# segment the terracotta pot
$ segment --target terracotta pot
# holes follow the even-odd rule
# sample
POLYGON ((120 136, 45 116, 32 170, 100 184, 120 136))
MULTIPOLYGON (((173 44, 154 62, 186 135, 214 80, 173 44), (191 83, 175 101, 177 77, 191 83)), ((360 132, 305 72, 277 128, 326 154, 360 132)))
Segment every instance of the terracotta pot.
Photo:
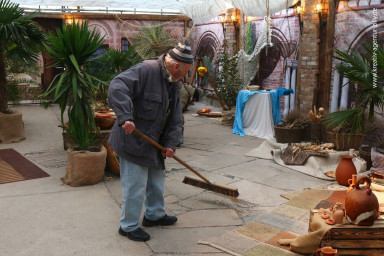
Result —
POLYGON ((357 174, 353 174, 352 177, 353 178, 348 180, 349 187, 347 191, 348 194, 355 186, 357 178, 357 174))
POLYGON ((341 159, 341 160, 336 169, 336 179, 338 183, 339 184, 345 186, 349 186, 348 180, 351 179, 353 174, 357 174, 356 168, 352 160, 355 157, 352 155, 340 155, 341 159))
POLYGON ((353 189, 347 194, 345 201, 346 218, 350 223, 355 224, 362 226, 368 226, 373 225, 374 221, 378 216, 379 203, 377 198, 370 188, 371 180, 366 176, 362 176, 357 180, 355 185, 353 189), (367 183, 367 187, 360 188, 360 184, 367 183))
POLYGON ((337 249, 333 249, 332 247, 322 247, 324 248, 320 248, 316 250, 316 255, 319 256, 323 255, 324 256, 332 256, 336 255, 337 251, 337 249))

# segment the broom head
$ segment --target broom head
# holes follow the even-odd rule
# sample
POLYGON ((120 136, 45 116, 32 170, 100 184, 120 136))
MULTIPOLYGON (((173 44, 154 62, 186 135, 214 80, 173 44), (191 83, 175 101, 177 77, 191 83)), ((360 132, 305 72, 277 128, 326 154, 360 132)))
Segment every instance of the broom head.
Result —
POLYGON ((228 196, 234 197, 238 197, 239 193, 237 188, 226 185, 214 183, 208 183, 202 180, 193 177, 187 176, 184 177, 183 183, 197 187, 208 190, 218 193, 228 196))

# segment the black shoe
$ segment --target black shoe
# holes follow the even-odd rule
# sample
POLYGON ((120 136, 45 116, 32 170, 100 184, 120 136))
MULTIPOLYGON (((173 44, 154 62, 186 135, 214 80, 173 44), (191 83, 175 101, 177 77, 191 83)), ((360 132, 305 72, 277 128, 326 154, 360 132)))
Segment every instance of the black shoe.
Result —
POLYGON ((119 234, 123 236, 127 236, 130 240, 142 242, 148 241, 150 239, 150 235, 140 228, 140 227, 132 231, 128 232, 124 231, 120 226, 119 230, 119 234))
POLYGON ((173 225, 176 221, 177 223, 177 217, 173 216, 171 216, 165 215, 165 216, 159 219, 160 220, 153 221, 149 220, 144 216, 142 224, 143 224, 143 226, 147 227, 158 226, 156 225, 166 226, 173 225))

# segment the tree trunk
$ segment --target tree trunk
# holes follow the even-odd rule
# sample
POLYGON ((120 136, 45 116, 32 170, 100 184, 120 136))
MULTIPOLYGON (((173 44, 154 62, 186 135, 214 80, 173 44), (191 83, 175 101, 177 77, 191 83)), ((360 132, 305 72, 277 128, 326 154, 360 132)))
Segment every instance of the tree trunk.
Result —
POLYGON ((8 100, 6 90, 6 80, 5 63, 5 59, 3 46, 0 43, 0 112, 3 113, 7 113, 8 109, 8 100))

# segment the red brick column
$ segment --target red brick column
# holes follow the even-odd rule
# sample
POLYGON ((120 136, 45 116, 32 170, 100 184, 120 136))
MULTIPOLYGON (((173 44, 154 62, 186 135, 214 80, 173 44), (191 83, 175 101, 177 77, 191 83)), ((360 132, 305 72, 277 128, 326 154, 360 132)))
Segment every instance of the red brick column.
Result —
MULTIPOLYGON (((299 52, 299 60, 297 78, 296 101, 296 109, 298 108, 303 112, 309 111, 312 107, 312 104, 315 91, 318 86, 319 78, 319 61, 320 25, 318 13, 316 11, 316 4, 321 2, 318 0, 306 0, 301 2, 304 9, 301 15, 301 18, 303 22, 303 29, 301 37, 300 35, 299 52)), ((324 0, 322 4, 323 6, 328 6, 328 0, 324 0)))

